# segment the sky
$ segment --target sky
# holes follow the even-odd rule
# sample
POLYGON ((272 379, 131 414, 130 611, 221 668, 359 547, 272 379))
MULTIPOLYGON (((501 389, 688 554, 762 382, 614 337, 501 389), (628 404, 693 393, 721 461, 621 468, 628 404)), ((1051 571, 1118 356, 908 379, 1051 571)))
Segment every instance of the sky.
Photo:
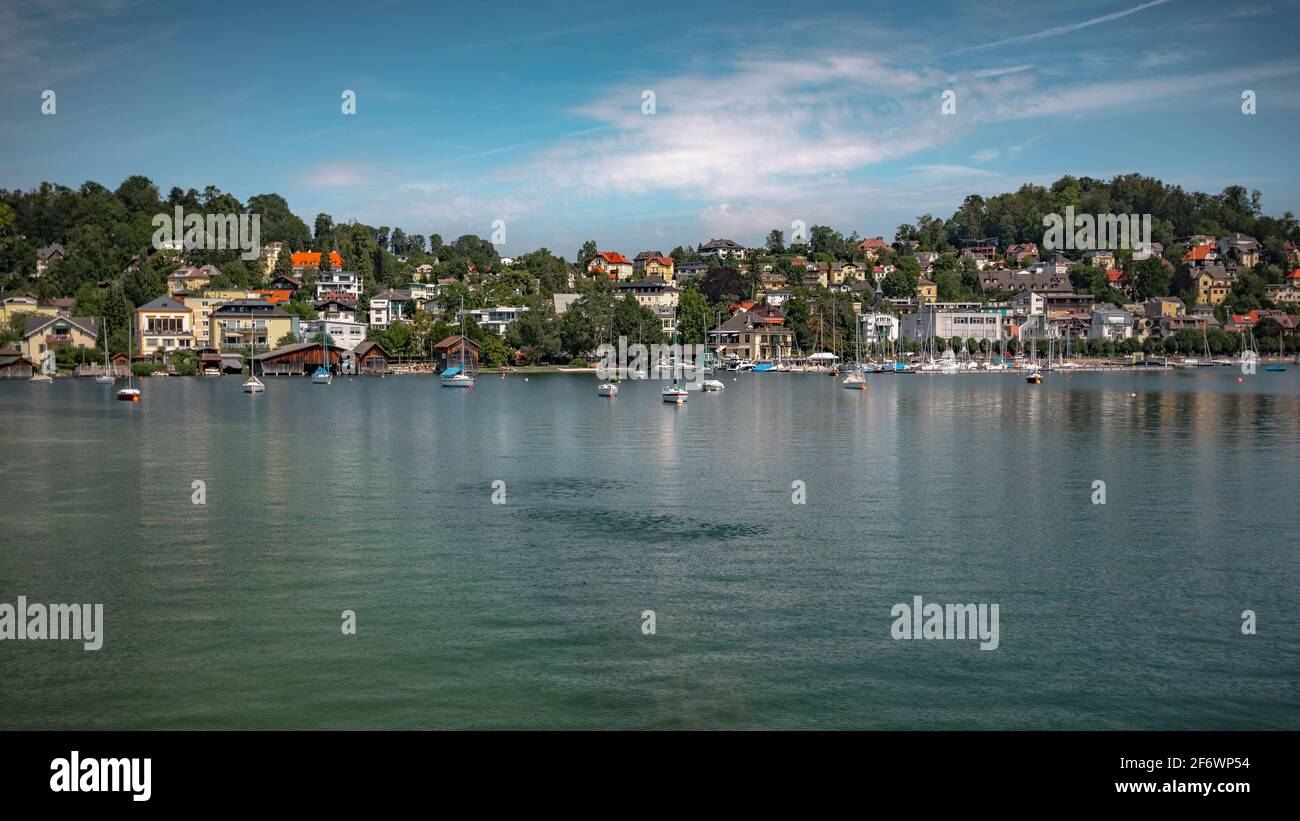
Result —
POLYGON ((310 226, 317 213, 423 234, 491 236, 493 221, 504 221, 503 257, 544 246, 572 260, 584 240, 630 255, 724 237, 752 246, 796 222, 891 239, 897 226, 927 212, 946 218, 970 193, 990 195, 1068 175, 1104 178, 1134 171, 1209 193, 1237 183, 1261 191, 1265 213, 1300 212, 1300 53, 1296 38, 1300 0, 1085 0, 1071 3, 971 2, 596 2, 156 3, 125 0, 31 0, 0 6, 0 188, 30 188, 45 180, 75 187, 90 179, 114 189, 127 175, 145 174, 162 189, 216 186, 239 197, 278 192, 310 226), (55 114, 41 113, 44 91, 55 91, 55 114), (356 114, 341 111, 347 90, 355 92, 356 114), (1241 112, 1246 90, 1254 91, 1255 114, 1241 112))

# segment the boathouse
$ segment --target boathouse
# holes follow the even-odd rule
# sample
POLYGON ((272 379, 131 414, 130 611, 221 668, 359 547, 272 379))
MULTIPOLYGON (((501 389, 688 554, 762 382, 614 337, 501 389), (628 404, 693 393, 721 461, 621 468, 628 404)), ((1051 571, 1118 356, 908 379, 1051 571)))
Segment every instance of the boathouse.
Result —
POLYGON ((365 341, 356 346, 353 350, 353 359, 359 375, 385 375, 394 358, 376 341, 365 341))
POLYGON ((452 335, 435 344, 434 355, 437 361, 437 369, 440 373, 450 367, 457 367, 461 365, 462 349, 464 353, 464 363, 467 370, 472 373, 478 371, 479 361, 479 346, 470 337, 459 335, 452 335))
MULTIPOLYGON (((323 346, 315 342, 303 342, 282 347, 253 357, 253 370, 256 375, 310 375, 323 363, 323 346)), ((345 349, 334 345, 328 345, 328 366, 332 372, 339 373, 345 349)))

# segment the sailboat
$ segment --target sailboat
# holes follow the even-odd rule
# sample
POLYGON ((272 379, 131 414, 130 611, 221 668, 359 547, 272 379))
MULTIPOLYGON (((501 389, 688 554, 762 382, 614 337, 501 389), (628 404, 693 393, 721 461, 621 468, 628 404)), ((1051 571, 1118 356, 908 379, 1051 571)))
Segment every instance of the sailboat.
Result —
POLYGON ((265 391, 265 386, 263 382, 254 375, 254 364, 255 338, 250 335, 249 361, 249 370, 250 374, 249 379, 243 383, 242 388, 245 393, 256 394, 265 391))
POLYGON ((1283 362, 1285 356, 1284 341, 1283 335, 1279 331, 1279 363, 1269 365, 1264 369, 1268 372, 1287 372, 1286 366, 1283 362))
POLYGON ((1026 376, 1026 381, 1030 384, 1042 384, 1043 378, 1038 366, 1037 357, 1037 341, 1035 336, 1032 341, 1032 369, 1030 374, 1026 376))
MULTIPOLYGON (((618 372, 616 363, 614 374, 607 380, 598 384, 597 394, 601 397, 614 398, 618 396, 618 372)), ((611 306, 611 313, 610 317, 611 327, 610 329, 612 334, 613 309, 611 306)))
POLYGON ((460 311, 462 323, 462 331, 460 341, 460 365, 446 369, 440 376, 442 387, 454 387, 474 388, 475 378, 465 371, 465 350, 466 346, 465 323, 465 316, 462 297, 460 311))
POLYGON ((133 349, 133 327, 129 326, 128 341, 128 386, 118 391, 115 397, 120 401, 139 402, 141 398, 141 391, 134 384, 134 372, 131 366, 133 349))
POLYGON ((105 343, 104 348, 104 373, 94 378, 95 382, 101 384, 113 384, 115 381, 115 377, 111 372, 111 368, 109 356, 108 335, 106 319, 104 317, 104 339, 105 343))
POLYGON ((674 328, 673 343, 674 354, 673 380, 671 385, 664 388, 661 394, 664 402, 678 405, 686 403, 688 394, 684 386, 679 383, 680 363, 681 358, 678 346, 678 341, 676 317, 674 312, 673 324, 674 328))
MULTIPOLYGON (((319 384, 328 385, 332 384, 332 373, 328 365, 329 361, 329 335, 326 329, 327 323, 322 322, 322 364, 316 369, 311 378, 313 384, 319 384)), ((250 335, 250 351, 252 338, 250 335)), ((250 359, 250 375, 251 373, 251 357, 250 359)))
POLYGON ((861 365, 862 359, 860 332, 861 321, 859 317, 855 325, 855 358, 852 370, 843 380, 842 387, 846 389, 864 391, 868 388, 865 376, 865 368, 861 365))

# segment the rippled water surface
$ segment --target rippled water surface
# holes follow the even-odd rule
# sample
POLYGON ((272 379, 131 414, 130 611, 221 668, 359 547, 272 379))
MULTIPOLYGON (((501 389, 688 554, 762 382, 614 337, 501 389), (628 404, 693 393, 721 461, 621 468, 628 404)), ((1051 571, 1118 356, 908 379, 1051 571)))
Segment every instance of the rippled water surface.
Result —
POLYGON ((865 395, 844 390, 825 375, 724 374, 728 390, 673 407, 659 401, 660 383, 625 383, 618 399, 597 398, 594 379, 580 376, 484 377, 473 391, 440 389, 429 377, 358 379, 320 388, 300 379, 272 379, 264 396, 243 395, 237 379, 146 379, 142 404, 115 403, 110 389, 86 381, 0 382, 0 602, 104 602, 105 648, 88 653, 76 642, 0 641, 0 727, 48 728, 1300 728, 1300 369, 1243 378, 1234 371, 1051 375, 1040 388, 1011 376, 874 376, 865 395), (999 603, 1000 648, 987 652, 971 641, 893 641, 890 609, 917 594, 934 603, 999 603), (1241 635, 1241 612, 1258 613, 1258 635, 1241 635), (357 612, 357 635, 342 636, 340 613, 357 612), (641 634, 643 610, 655 610, 657 634, 641 634), (191 504, 193 480, 206 483, 206 505, 191 504), (1106 505, 1092 505, 1094 479, 1106 482, 1106 505), (804 482, 807 504, 792 504, 792 483, 804 482), (500 480, 505 504, 491 503, 500 480))

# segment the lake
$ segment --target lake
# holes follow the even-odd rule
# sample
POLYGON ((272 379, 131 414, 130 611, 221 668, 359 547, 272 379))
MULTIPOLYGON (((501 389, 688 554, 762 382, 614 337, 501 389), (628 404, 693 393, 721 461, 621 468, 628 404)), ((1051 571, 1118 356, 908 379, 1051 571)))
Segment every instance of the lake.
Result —
POLYGON ((625 382, 617 399, 597 398, 592 376, 482 376, 475 390, 443 390, 432 377, 355 378, 321 388, 302 378, 269 378, 265 395, 242 394, 239 377, 144 379, 141 404, 114 402, 112 388, 64 378, 49 386, 0 381, 0 601, 103 603, 104 648, 88 653, 78 641, 0 641, 0 728, 433 728, 1300 729, 1299 367, 1286 372, 1242 376, 1232 368, 1161 372, 1048 374, 1042 387, 1006 375, 877 375, 860 394, 821 374, 722 374, 724 393, 693 393, 681 408, 660 402, 661 382, 625 382), (894 640, 892 609, 917 595, 927 602, 998 604, 1000 640, 994 651, 969 640, 894 640), (1257 633, 1243 635, 1243 610, 1255 611, 1257 633), (342 633, 343 610, 355 612, 355 636, 342 633))

